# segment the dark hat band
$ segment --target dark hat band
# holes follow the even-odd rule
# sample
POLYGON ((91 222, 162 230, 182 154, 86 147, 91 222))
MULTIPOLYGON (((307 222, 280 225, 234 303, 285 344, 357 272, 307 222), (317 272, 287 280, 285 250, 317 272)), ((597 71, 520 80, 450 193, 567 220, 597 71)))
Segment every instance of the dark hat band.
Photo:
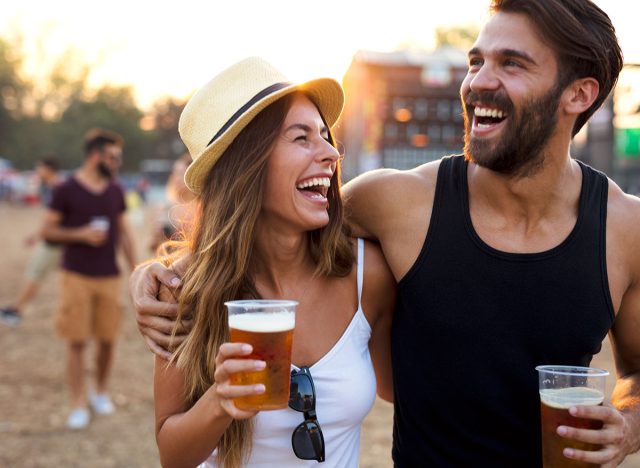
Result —
POLYGON ((279 82, 281 83, 276 83, 266 88, 259 92, 233 114, 233 115, 219 130, 213 137, 206 146, 210 145, 217 139, 252 106, 265 97, 275 92, 292 85, 292 82, 279 82))

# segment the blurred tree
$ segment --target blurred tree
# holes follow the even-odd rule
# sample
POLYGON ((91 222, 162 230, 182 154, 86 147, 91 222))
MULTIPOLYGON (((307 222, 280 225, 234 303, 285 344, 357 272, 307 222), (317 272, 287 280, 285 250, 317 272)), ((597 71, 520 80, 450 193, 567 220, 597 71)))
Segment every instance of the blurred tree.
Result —
POLYGON ((21 103, 26 93, 26 85, 20 77, 19 72, 21 65, 21 61, 20 57, 16 52, 16 48, 6 40, 0 38, 0 156, 8 157, 11 153, 10 141, 10 137, 15 130, 16 121, 21 118, 21 103))
POLYGON ((479 33, 478 25, 470 25, 467 26, 440 27, 436 29, 435 36, 436 48, 448 45, 465 50, 470 49, 479 33))
POLYGON ((180 115, 186 103, 171 97, 166 97, 155 102, 151 111, 145 118, 149 128, 154 130, 155 134, 155 138, 153 148, 153 158, 164 158, 175 159, 185 152, 186 149, 179 136, 178 129, 178 123, 180 115))
MULTIPOLYGON (((15 34, 11 39, 0 38, 0 157, 8 157, 19 169, 30 169, 42 154, 53 152, 58 155, 64 168, 70 169, 79 166, 83 156, 83 135, 89 128, 100 127, 112 130, 121 134, 125 140, 123 171, 138 172, 140 160, 151 158, 175 158, 186 150, 178 137, 177 126, 178 118, 184 106, 183 102, 170 98, 159 100, 147 115, 137 106, 131 86, 103 86, 98 89, 91 89, 87 83, 92 69, 79 51, 71 48, 56 57, 46 56, 46 48, 42 47, 36 58, 39 68, 36 76, 26 74, 24 68, 25 53, 22 38, 15 34)), ((46 37, 38 38, 38 43, 46 44, 46 37)))
POLYGON ((137 171, 140 159, 148 158, 152 150, 153 132, 142 130, 139 124, 143 114, 136 104, 130 87, 102 87, 90 98, 83 98, 77 97, 71 100, 68 106, 62 114, 55 129, 56 136, 55 151, 64 157, 73 166, 77 166, 83 156, 82 137, 87 130, 94 127, 99 127, 112 130, 122 135, 125 141, 123 171, 137 171))

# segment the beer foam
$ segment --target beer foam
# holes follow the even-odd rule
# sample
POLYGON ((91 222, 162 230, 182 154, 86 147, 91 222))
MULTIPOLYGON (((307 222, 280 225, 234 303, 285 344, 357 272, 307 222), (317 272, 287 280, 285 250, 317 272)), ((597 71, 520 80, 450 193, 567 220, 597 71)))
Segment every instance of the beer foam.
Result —
POLYGON ((229 315, 229 327, 235 329, 252 332, 264 333, 286 331, 293 329, 295 324, 295 314, 291 312, 283 311, 282 312, 266 313, 267 314, 249 312, 249 313, 229 315))
POLYGON ((560 389, 544 389, 540 390, 540 397, 542 402, 548 406, 561 409, 567 409, 572 406, 577 405, 593 406, 602 404, 604 398, 604 394, 596 389, 580 387, 571 387, 560 389))

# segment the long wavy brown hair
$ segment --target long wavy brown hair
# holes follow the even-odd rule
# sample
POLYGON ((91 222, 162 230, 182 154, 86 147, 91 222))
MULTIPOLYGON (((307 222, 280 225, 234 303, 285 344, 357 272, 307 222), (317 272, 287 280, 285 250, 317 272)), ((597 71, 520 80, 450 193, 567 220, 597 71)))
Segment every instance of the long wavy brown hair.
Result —
MULTIPOLYGON (((198 212, 193 231, 187 238, 181 254, 190 254, 191 261, 183 279, 183 286, 179 299, 179 319, 193 317, 193 328, 185 341, 175 351, 174 360, 185 376, 185 398, 190 408, 214 382, 215 357, 220 345, 228 340, 227 312, 223 302, 236 299, 259 297, 252 274, 254 242, 257 222, 261 209, 267 162, 291 105, 293 95, 288 95, 273 103, 254 118, 232 143, 209 173, 200 197, 198 212)), ((338 162, 328 194, 329 206, 329 224, 308 234, 310 254, 317 265, 315 275, 346 276, 351 270, 354 258, 343 216, 343 207, 340 195, 340 171, 338 162)), ((219 460, 224 468, 237 468, 246 460, 251 450, 252 420, 234 420, 224 434, 217 448, 219 460)))

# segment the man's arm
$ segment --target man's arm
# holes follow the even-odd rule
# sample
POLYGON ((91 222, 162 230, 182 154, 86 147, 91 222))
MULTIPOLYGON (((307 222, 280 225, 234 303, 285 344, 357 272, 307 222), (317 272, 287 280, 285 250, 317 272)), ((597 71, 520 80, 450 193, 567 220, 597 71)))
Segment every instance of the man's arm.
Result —
POLYGON ((192 320, 181 320, 176 331, 176 335, 172 337, 173 330, 178 311, 177 299, 181 285, 180 275, 187 269, 191 257, 186 255, 169 268, 158 262, 149 261, 137 266, 130 278, 129 287, 136 315, 136 321, 140 332, 150 350, 160 357, 168 360, 171 356, 170 349, 175 349, 185 338, 192 326, 192 320))
MULTIPOLYGON (((613 405, 621 412, 625 419, 624 441, 627 454, 640 450, 640 271, 636 271, 637 276, 632 286, 624 296, 622 305, 616 319, 610 335, 611 342, 612 342, 618 377, 611 399, 613 405)), ((636 262, 638 269, 640 269, 640 263, 636 262)))
POLYGON ((352 228, 352 235, 378 241, 381 246, 386 260, 397 281, 401 279, 413 264, 423 245, 430 221, 434 197, 438 168, 441 161, 435 161, 407 171, 388 169, 374 170, 358 176, 343 187, 343 195, 347 220, 352 228))
POLYGON ((119 243, 121 247, 131 271, 135 269, 136 265, 135 248, 133 239, 130 228, 125 213, 121 213, 118 218, 119 236, 119 243))
POLYGON ((640 199, 625 195, 624 200, 621 227, 622 236, 621 244, 625 246, 624 255, 628 262, 630 274, 630 283, 623 296, 614 324, 610 333, 610 340, 612 344, 618 378, 611 399, 612 403, 622 414, 625 422, 623 437, 623 445, 624 455, 638 451, 640 447, 640 199))
POLYGON ((573 416, 603 420, 602 430, 583 430, 561 426, 557 431, 565 437, 600 445, 601 450, 589 452, 577 450, 565 449, 565 456, 610 468, 618 466, 626 456, 640 450, 640 222, 640 199, 626 195, 615 186, 610 188, 607 221, 607 264, 614 307, 619 304, 615 320, 609 334, 616 366, 617 379, 611 398, 611 405, 595 406, 579 406, 570 410, 573 416))
POLYGON ((566 437, 600 445, 601 449, 593 452, 565 449, 565 454, 571 458, 599 465, 605 468, 616 468, 629 454, 637 452, 640 448, 640 286, 636 279, 633 285, 627 290, 610 335, 616 365, 617 379, 611 398, 612 405, 596 406, 580 406, 570 409, 572 416, 603 420, 603 428, 598 431, 559 427, 558 432, 566 437))
POLYGON ((60 224, 62 217, 62 213, 49 208, 45 213, 41 234, 44 239, 51 242, 60 243, 83 243, 95 246, 99 246, 105 243, 107 239, 107 233, 103 230, 97 229, 88 225, 73 228, 63 227, 60 224))

